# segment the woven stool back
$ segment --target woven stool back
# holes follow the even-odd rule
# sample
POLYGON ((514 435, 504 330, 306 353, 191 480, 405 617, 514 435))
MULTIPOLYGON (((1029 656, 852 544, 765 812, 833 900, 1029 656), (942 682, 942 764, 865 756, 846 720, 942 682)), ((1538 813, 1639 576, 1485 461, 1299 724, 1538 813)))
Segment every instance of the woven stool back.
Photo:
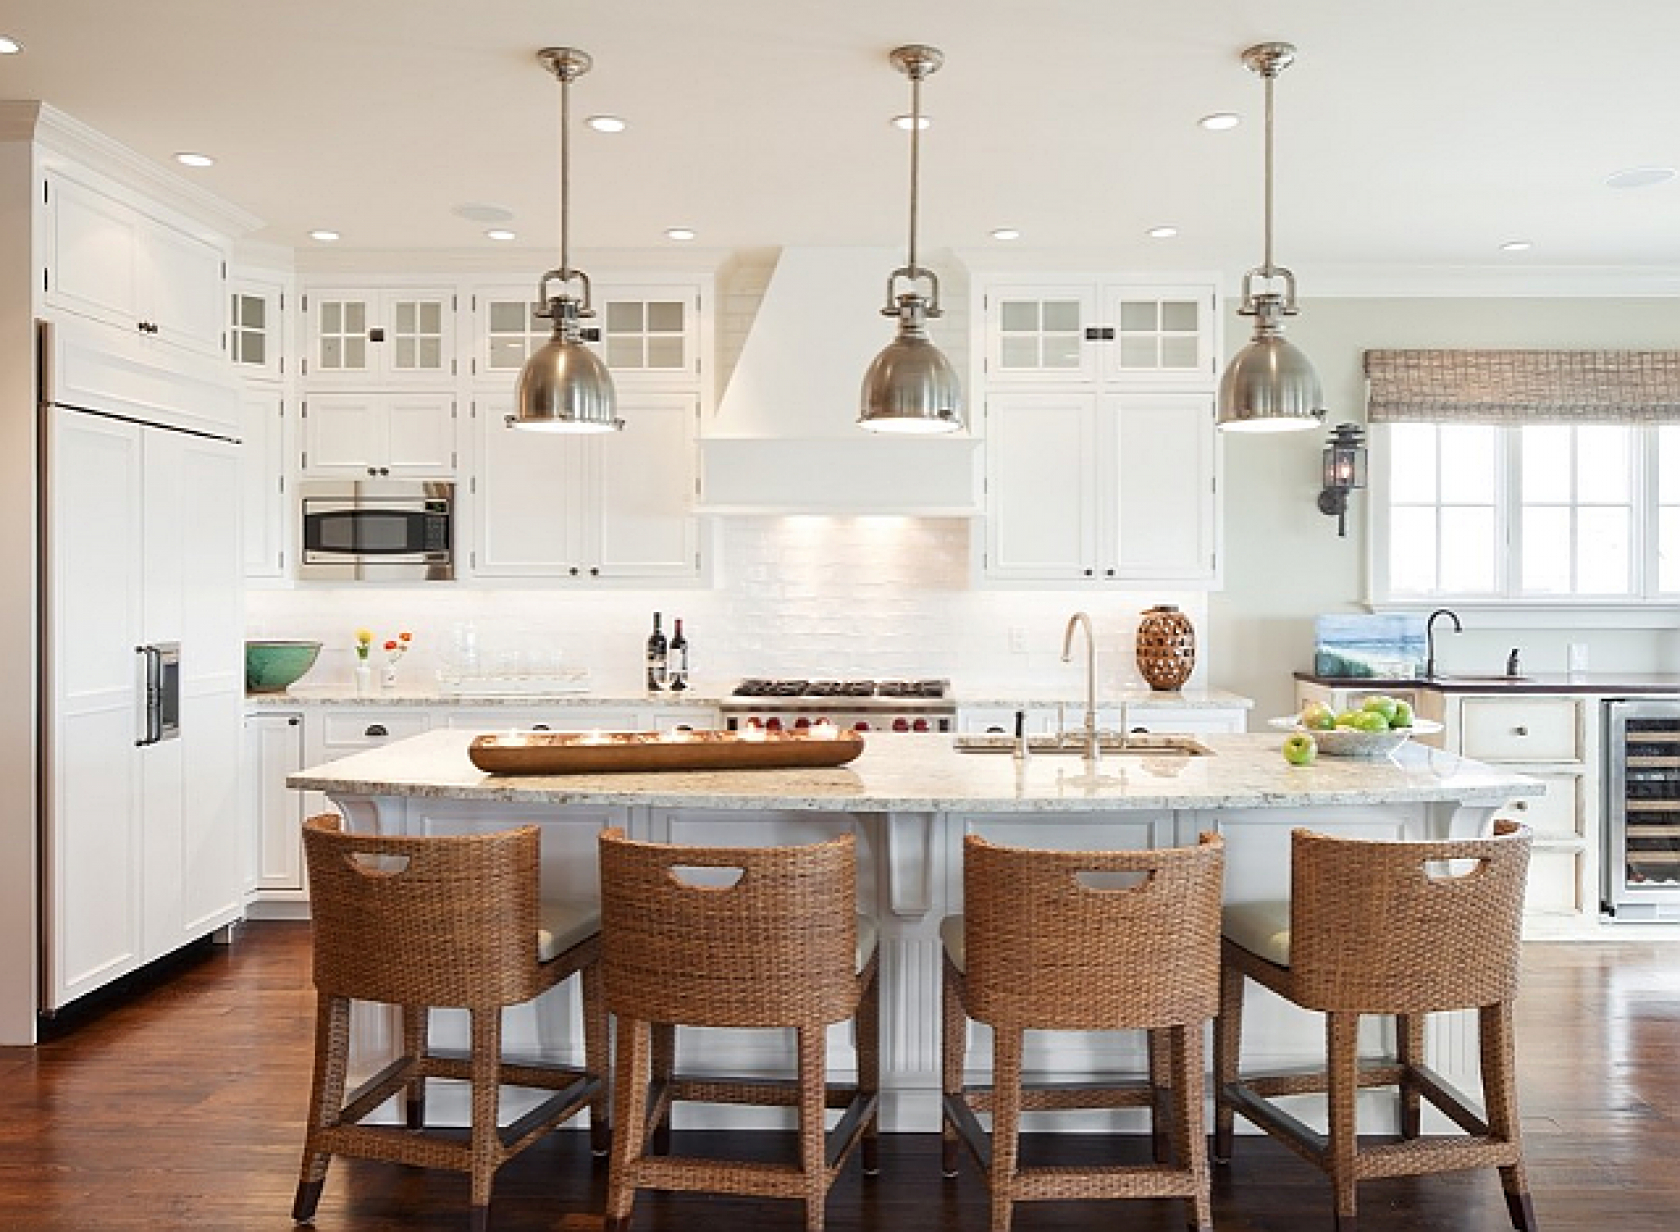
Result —
POLYGON ((853 1016, 858 1005, 855 840, 852 834, 814 845, 772 848, 690 847, 629 841, 616 829, 600 835, 604 991, 610 1012, 646 1021, 704 1026, 785 1027, 834 1023, 853 1016), (680 872, 684 868, 739 869, 740 877, 730 886, 690 884, 680 872))
POLYGON ((1196 847, 1141 851, 1051 851, 1002 847, 970 834, 964 844, 964 940, 968 1010, 973 1018, 996 1025, 1072 1030, 1133 1029, 1200 1022, 1217 1014, 1224 852, 1221 838, 1204 834, 1196 847), (1085 874, 1141 874, 1140 883, 1115 889, 1086 883, 1085 874))
POLYGON ((1485 1006, 1512 998, 1517 988, 1522 907, 1531 838, 1528 828, 1500 820, 1491 839, 1432 842, 1383 842, 1334 838, 1304 830, 1293 831, 1290 964, 1296 1000, 1310 1009, 1375 1013, 1414 1013, 1485 1006), (1448 860, 1475 862, 1469 867, 1440 865, 1448 860))
POLYGON ((384 837, 345 832, 337 815, 321 815, 303 823, 314 941, 314 980, 320 992, 391 1004, 488 1008, 525 1002, 541 990, 537 962, 539 838, 537 827, 466 836, 384 837))

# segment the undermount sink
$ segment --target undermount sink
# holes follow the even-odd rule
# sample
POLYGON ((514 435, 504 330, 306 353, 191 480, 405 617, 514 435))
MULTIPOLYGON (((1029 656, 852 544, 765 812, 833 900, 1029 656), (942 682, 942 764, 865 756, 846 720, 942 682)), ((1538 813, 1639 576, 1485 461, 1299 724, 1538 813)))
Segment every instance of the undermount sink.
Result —
MULTIPOLYGON (((1104 732, 1098 737, 1101 755, 1212 756, 1213 751, 1190 736, 1146 733, 1135 733, 1125 737, 1124 746, 1119 732, 1104 732)), ((1072 733, 1064 736, 1038 735, 1028 737, 1028 750, 1031 755, 1082 755, 1085 750, 1082 734, 1072 733)), ((1008 753, 1013 751, 1016 742, 1008 735, 992 733, 958 734, 955 738, 956 751, 966 753, 1008 753)))

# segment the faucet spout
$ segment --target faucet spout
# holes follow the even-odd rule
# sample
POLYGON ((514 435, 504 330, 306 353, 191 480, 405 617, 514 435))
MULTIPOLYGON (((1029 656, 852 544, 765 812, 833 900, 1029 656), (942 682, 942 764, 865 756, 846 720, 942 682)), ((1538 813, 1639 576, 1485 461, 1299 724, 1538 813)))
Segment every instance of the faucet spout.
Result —
POLYGON ((1076 629, 1083 629, 1086 643, 1086 711, 1084 727, 1085 759, 1094 766, 1100 755, 1100 743, 1097 720, 1096 687, 1096 646, 1092 620, 1086 612, 1080 611, 1071 616, 1065 628, 1061 657, 1062 663, 1072 662, 1073 642, 1076 629))
POLYGON ((1450 618, 1455 634, 1461 634, 1464 630, 1457 614, 1449 609, 1436 609, 1428 618, 1426 625, 1426 660, 1424 676, 1427 680, 1436 676, 1435 639, 1435 626, 1437 619, 1443 616, 1450 618))

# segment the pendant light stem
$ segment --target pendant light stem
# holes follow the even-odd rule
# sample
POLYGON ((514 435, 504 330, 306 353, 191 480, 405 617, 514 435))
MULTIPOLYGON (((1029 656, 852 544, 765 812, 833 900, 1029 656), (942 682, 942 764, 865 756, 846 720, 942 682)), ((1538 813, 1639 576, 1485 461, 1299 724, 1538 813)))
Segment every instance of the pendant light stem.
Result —
POLYGON ((912 105, 910 176, 910 199, 908 261, 909 277, 914 281, 919 275, 917 241, 919 210, 919 150, 921 126, 921 83, 923 74, 919 69, 910 73, 911 81, 912 105))
POLYGON ((570 94, 571 78, 569 74, 561 74, 561 92, 560 190, 560 212, 559 216, 560 244, 560 274, 562 281, 569 281, 572 274, 569 258, 569 196, 570 174, 569 140, 570 118, 570 94))
POLYGON ((1264 72, 1265 114, 1264 157, 1264 253, 1263 266, 1265 276, 1269 278, 1275 274, 1273 241, 1274 149, 1274 99, 1275 69, 1264 72))

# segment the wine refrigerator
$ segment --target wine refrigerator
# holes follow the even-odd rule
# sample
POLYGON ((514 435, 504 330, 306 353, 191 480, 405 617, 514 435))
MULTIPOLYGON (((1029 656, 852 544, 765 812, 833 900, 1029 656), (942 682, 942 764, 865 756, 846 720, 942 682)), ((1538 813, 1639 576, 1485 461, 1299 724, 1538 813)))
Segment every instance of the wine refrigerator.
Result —
POLYGON ((1604 818, 1603 900, 1606 913, 1620 921, 1680 920, 1680 701, 1617 701, 1605 702, 1605 801, 1604 818))

